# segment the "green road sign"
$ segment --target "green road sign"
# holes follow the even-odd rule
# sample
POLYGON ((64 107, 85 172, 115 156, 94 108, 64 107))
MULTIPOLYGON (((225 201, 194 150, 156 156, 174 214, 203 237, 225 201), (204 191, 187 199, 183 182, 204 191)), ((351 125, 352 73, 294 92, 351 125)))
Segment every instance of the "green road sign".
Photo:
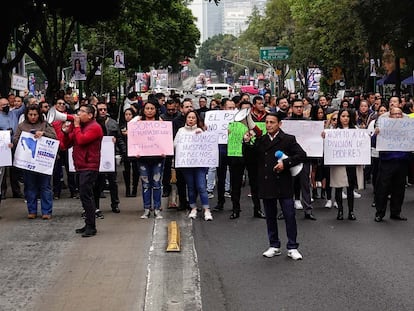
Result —
POLYGON ((290 54, 288 47, 285 47, 281 46, 279 47, 260 47, 260 59, 263 60, 286 60, 289 58, 290 54))

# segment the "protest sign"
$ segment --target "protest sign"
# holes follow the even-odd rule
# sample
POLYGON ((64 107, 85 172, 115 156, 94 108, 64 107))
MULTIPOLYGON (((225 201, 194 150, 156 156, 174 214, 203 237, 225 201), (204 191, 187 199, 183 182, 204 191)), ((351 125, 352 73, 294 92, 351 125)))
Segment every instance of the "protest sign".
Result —
POLYGON ((207 131, 200 133, 185 133, 182 135, 176 137, 175 160, 175 168, 186 167, 218 167, 219 163, 218 158, 218 137, 217 133, 207 131))
POLYGON ((170 121, 138 121, 136 122, 128 122, 127 126, 128 138, 128 156, 133 157, 138 155, 141 156, 149 156, 172 155, 174 154, 172 122, 170 121))
POLYGON ((325 129, 324 150, 324 164, 329 165, 363 165, 371 163, 371 150, 370 135, 366 129, 325 129))
POLYGON ((394 118, 382 117, 378 119, 377 125, 379 129, 379 134, 377 135, 376 148, 377 151, 414 151, 414 119, 410 118, 394 118))
POLYGON ((1 130, 0 133, 0 167, 9 166, 13 165, 12 164, 12 154, 11 149, 9 145, 11 141, 10 132, 9 130, 1 130))
MULTIPOLYGON (((113 136, 103 136, 101 146, 100 165, 99 172, 114 172, 116 163, 115 162, 115 151, 114 147, 113 136)), ((73 157, 73 147, 68 149, 68 153, 69 171, 74 172, 76 171, 74 166, 73 157)))
POLYGON ((22 131, 15 152, 13 166, 23 169, 48 175, 52 175, 55 161, 59 147, 59 140, 48 138, 43 136, 38 139, 34 139, 34 134, 22 131))
POLYGON ((239 111, 235 110, 210 110, 205 113, 204 123, 207 127, 207 131, 213 131, 218 134, 219 144, 227 144, 228 140, 228 124, 234 120, 234 115, 239 111))
POLYGON ((300 145, 305 151, 308 157, 323 157, 323 139, 321 135, 324 130, 324 121, 295 120, 283 120, 282 123, 281 128, 284 132, 295 136, 297 141, 300 145))

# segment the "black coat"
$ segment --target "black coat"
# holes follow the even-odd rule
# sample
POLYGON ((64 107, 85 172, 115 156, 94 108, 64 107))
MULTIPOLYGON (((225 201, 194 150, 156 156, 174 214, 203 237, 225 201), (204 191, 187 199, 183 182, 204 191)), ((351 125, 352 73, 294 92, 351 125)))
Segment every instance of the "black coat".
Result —
POLYGON ((281 129, 272 142, 267 134, 257 138, 252 146, 247 146, 248 148, 252 148, 254 150, 257 166, 258 195, 260 199, 283 198, 292 198, 294 194, 293 185, 293 180, 289 168, 303 162, 306 158, 306 153, 297 142, 295 136, 284 133, 281 129), (277 159, 274 153, 279 150, 283 151, 288 157, 287 159, 283 160, 284 168, 282 172, 278 173, 273 170, 277 163, 277 159))

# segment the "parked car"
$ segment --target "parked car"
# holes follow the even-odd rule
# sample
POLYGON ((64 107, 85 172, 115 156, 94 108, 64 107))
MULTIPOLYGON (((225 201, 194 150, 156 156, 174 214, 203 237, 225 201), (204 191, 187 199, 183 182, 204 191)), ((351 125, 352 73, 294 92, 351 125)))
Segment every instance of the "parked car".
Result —
POLYGON ((199 88, 193 91, 192 94, 197 97, 200 96, 205 96, 206 94, 206 88, 202 87, 204 88, 199 88))
POLYGON ((243 93, 247 93, 251 95, 255 95, 259 94, 259 89, 257 87, 250 85, 244 85, 240 87, 240 91, 243 93))

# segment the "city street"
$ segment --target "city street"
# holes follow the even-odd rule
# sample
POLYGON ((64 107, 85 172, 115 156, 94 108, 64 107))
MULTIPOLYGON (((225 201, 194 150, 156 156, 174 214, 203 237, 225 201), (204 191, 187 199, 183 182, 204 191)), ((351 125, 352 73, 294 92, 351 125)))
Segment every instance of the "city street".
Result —
MULTIPOLYGON (((391 221, 387 215, 383 223, 375 223, 370 184, 355 203, 356 221, 336 221, 336 209, 324 209, 325 200, 315 200, 314 211, 317 221, 304 220, 302 211, 297 211, 298 239, 303 260, 294 261, 286 256, 284 221, 279 221, 279 232, 282 243, 282 255, 269 259, 261 255, 268 248, 265 220, 253 218, 248 186, 243 188, 241 218, 230 221, 231 199, 226 198, 225 211, 213 213, 214 219, 211 223, 200 219, 190 221, 184 212, 178 212, 174 209, 164 209, 164 220, 139 219, 142 212, 142 198, 123 198, 123 186, 120 182, 121 214, 113 214, 110 210, 109 192, 101 202, 105 218, 97 220, 98 235, 85 240, 75 233, 74 229, 82 226, 80 202, 75 199, 63 198, 55 202, 52 221, 26 219, 26 207, 23 200, 7 198, 1 205, 0 280, 0 311, 28 310, 51 311, 88 309, 104 311, 139 310, 202 310, 206 311, 301 310, 414 310, 414 303, 411 298, 411 285, 414 280, 413 256, 414 187, 407 188, 403 214, 408 217, 408 222, 391 221), (178 222, 181 235, 180 252, 167 252, 167 226, 172 219, 178 222)), ((216 197, 209 201, 215 207, 216 197)))

